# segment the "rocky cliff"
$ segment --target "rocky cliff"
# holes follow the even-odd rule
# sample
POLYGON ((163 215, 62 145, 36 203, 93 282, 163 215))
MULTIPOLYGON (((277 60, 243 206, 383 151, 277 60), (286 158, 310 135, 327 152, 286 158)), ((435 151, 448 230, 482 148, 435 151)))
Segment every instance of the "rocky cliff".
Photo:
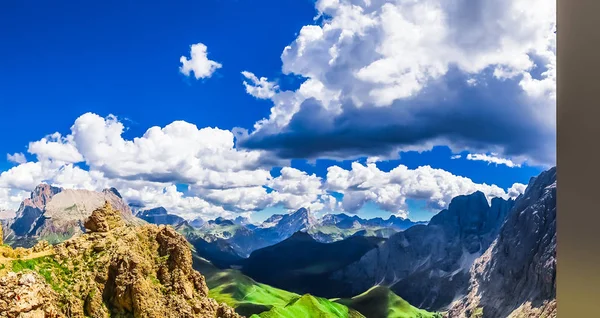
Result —
POLYGON ((514 202, 496 198, 491 200, 491 207, 482 191, 473 194, 455 197, 451 202, 447 210, 443 210, 432 218, 428 225, 415 225, 402 232, 392 235, 387 242, 365 254, 360 260, 333 274, 332 279, 351 284, 345 292, 351 295, 363 292, 375 285, 389 286, 395 293, 417 307, 432 310, 441 310, 450 305, 457 295, 464 295, 468 286, 469 269, 473 263, 492 243, 514 202))
POLYGON ((125 223, 120 212, 114 210, 107 201, 104 206, 94 211, 85 223, 87 233, 54 246, 45 245, 27 253, 22 257, 12 259, 0 258, 0 277, 0 310, 7 317, 199 317, 239 317, 232 309, 208 297, 208 290, 203 276, 192 268, 192 256, 185 239, 170 227, 152 225, 132 226, 125 223))
POLYGON ((531 180, 525 192, 517 200, 514 208, 511 212, 498 237, 482 257, 477 260, 470 271, 470 285, 468 295, 456 302, 449 313, 449 317, 551 317, 556 315, 556 168, 552 168, 531 180))

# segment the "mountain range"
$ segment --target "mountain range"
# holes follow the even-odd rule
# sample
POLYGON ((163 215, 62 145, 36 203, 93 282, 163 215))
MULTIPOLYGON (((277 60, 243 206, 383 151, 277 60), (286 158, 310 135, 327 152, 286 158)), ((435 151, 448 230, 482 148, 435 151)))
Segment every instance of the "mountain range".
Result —
POLYGON ((276 214, 259 224, 252 224, 243 216, 232 220, 220 217, 213 220, 185 220, 161 208, 130 207, 115 188, 98 191, 64 189, 43 184, 37 187, 22 203, 13 218, 2 220, 4 242, 13 247, 32 247, 35 251, 44 242, 67 248, 62 242, 79 242, 91 232, 98 232, 93 212, 108 204, 124 228, 140 228, 152 223, 171 228, 190 243, 195 267, 210 268, 213 293, 240 313, 269 317, 310 310, 328 317, 333 312, 344 312, 343 317, 391 317, 395 311, 410 312, 426 317, 443 313, 448 317, 532 317, 556 315, 556 168, 552 168, 531 179, 524 193, 514 200, 489 199, 479 191, 453 198, 447 208, 434 215, 429 222, 417 222, 392 216, 388 218, 363 219, 355 215, 331 214, 317 219, 309 209, 302 208, 290 214, 276 214), (252 296, 255 301, 250 304, 232 290, 248 288, 278 295, 274 306, 272 297, 252 296), (377 310, 384 302, 390 306, 377 310))
POLYGON ((134 216, 130 208, 125 202, 119 192, 114 188, 105 189, 99 192, 79 189, 65 189, 44 184, 40 184, 32 192, 30 196, 23 201, 18 209, 14 218, 2 221, 5 242, 14 246, 21 246, 30 247, 40 240, 45 240, 51 243, 58 243, 85 231, 83 221, 90 216, 93 210, 102 206, 107 200, 113 207, 120 212, 125 221, 132 224, 144 224, 142 220, 134 216))

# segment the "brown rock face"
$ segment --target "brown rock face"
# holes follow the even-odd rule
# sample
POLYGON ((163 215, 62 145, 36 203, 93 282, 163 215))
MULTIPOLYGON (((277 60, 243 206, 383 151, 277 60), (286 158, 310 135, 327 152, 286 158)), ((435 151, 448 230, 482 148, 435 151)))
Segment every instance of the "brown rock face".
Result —
POLYGON ((32 318, 37 317, 46 318, 65 317, 55 306, 58 296, 46 283, 43 278, 36 273, 16 273, 12 272, 7 275, 0 278, 0 316, 5 317, 28 317, 32 318))
MULTIPOLYGON (((230 308, 208 297, 208 290, 203 276, 192 268, 192 255, 184 238, 170 227, 152 225, 136 226, 125 225, 118 211, 114 210, 108 202, 103 207, 95 210, 85 222, 86 233, 54 246, 54 254, 38 260, 35 270, 42 269, 52 282, 51 286, 46 285, 39 288, 50 296, 43 298, 43 303, 52 308, 57 308, 58 317, 146 317, 151 318, 190 317, 214 317, 235 318, 240 317, 230 308)), ((11 285, 5 292, 13 291, 15 287, 11 285)))
POLYGON ((93 211, 90 217, 85 221, 84 225, 86 229, 90 232, 107 232, 118 227, 124 226, 125 224, 121 218, 120 213, 114 210, 109 202, 105 200, 104 206, 93 211))

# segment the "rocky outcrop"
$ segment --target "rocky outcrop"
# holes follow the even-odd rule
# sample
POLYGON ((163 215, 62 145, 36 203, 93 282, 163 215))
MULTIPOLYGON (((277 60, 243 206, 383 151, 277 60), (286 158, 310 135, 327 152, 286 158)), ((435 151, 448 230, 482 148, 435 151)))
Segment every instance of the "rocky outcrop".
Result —
POLYGON ((417 307, 432 310, 444 309, 459 295, 464 295, 468 286, 469 269, 473 263, 492 243, 514 202, 501 199, 493 199, 490 206, 483 192, 474 192, 473 194, 455 197, 451 202, 447 210, 443 210, 432 218, 428 225, 415 225, 402 232, 392 235, 387 242, 365 254, 360 260, 333 274, 332 279, 349 284, 348 288, 342 291, 342 297, 358 294, 378 284, 388 286, 398 295, 417 307))
MULTIPOLYGON (((42 308, 40 304, 48 308, 55 308, 59 317, 220 317, 228 318, 239 317, 232 309, 208 297, 208 290, 203 276, 192 268, 192 255, 184 238, 170 227, 152 225, 132 226, 125 223, 118 212, 113 209, 110 203, 106 203, 103 207, 96 209, 85 223, 87 233, 54 246, 52 253, 45 256, 29 260, 28 266, 16 266, 14 261, 11 270, 20 271, 26 275, 40 273, 50 285, 42 284, 34 290, 40 295, 35 308, 42 308)), ((20 285, 6 284, 6 294, 16 293, 20 285)))
POLYGON ((456 302, 449 313, 449 317, 471 317, 481 314, 485 317, 551 317, 556 315, 556 168, 552 168, 531 180, 525 192, 517 200, 497 239, 483 255, 478 259, 470 270, 470 284, 468 296, 456 302))
POLYGON ((111 205, 107 200, 103 207, 98 209, 94 210, 89 218, 85 221, 84 225, 87 231, 85 232, 107 232, 113 229, 124 226, 125 224, 122 219, 119 212, 114 210, 111 205))
POLYGON ((67 317, 60 312, 56 305, 60 296, 54 291, 51 288, 40 275, 34 272, 26 273, 17 273, 11 272, 0 278, 0 317, 21 318, 34 318, 38 317, 43 318, 50 318, 67 317))

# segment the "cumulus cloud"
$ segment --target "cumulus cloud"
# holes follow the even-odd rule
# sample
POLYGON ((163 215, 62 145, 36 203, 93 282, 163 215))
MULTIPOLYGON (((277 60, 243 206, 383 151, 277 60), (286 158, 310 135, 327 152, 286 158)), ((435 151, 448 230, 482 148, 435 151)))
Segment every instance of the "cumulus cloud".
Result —
POLYGON ((195 79, 206 78, 211 77, 214 72, 218 69, 222 67, 222 64, 212 60, 209 60, 208 57, 207 46, 202 43, 198 43, 191 46, 190 55, 189 59, 184 56, 179 57, 182 64, 179 69, 182 74, 189 76, 193 71, 195 79))
POLYGON ((507 192, 510 198, 515 199, 520 195, 524 193, 526 188, 527 188, 527 185, 519 183, 515 183, 509 188, 507 192))
POLYGON ((555 4, 548 0, 523 1, 484 0, 474 5, 471 1, 446 2, 441 0, 409 1, 383 1, 321 0, 316 3, 322 22, 318 25, 303 26, 296 39, 282 52, 282 72, 301 76, 307 79, 297 91, 279 91, 271 97, 274 104, 269 117, 257 122, 253 131, 241 135, 238 145, 253 149, 269 149, 282 158, 321 157, 347 159, 368 156, 389 157, 398 152, 412 149, 427 150, 436 145, 446 145, 456 152, 467 150, 473 153, 495 152, 504 158, 526 160, 532 164, 552 165, 555 161, 555 4))
POLYGON ((242 81, 247 93, 259 99, 269 99, 273 97, 279 88, 277 84, 273 82, 269 82, 267 78, 265 77, 258 78, 257 76, 252 73, 247 71, 243 71, 242 74, 248 81, 242 81))
POLYGON ((354 163, 349 171, 333 165, 329 168, 325 178, 288 166, 282 167, 276 177, 270 173, 275 164, 266 165, 263 151, 239 149, 234 146, 234 133, 216 128, 199 128, 187 122, 177 121, 162 127, 151 127, 143 135, 130 139, 123 138, 124 125, 114 116, 103 117, 92 113, 86 113, 75 120, 68 135, 55 134, 30 144, 28 151, 36 156, 37 160, 22 163, 0 174, 0 209, 16 209, 23 198, 40 183, 44 182, 66 188, 97 190, 116 187, 128 202, 149 208, 163 206, 171 212, 190 219, 200 217, 207 219, 219 216, 233 217, 276 206, 289 210, 306 207, 316 212, 337 211, 357 212, 366 202, 373 202, 383 209, 401 216, 407 216, 409 212, 406 205, 406 199, 424 200, 432 210, 444 208, 454 196, 480 190, 490 197, 515 197, 524 191, 525 185, 515 184, 507 192, 495 185, 477 184, 466 178, 426 166, 411 170, 401 165, 388 172, 379 170, 374 163, 380 158, 371 158, 366 165, 354 163), (333 196, 334 192, 344 194, 341 203, 333 196), (179 191, 177 185, 188 185, 188 191, 179 191), (88 168, 82 169, 83 162, 88 168))
POLYGON ((23 153, 15 153, 13 154, 7 154, 7 160, 10 162, 20 164, 25 163, 28 161, 23 153))
POLYGON ((83 161, 83 157, 78 151, 74 143, 72 134, 64 137, 59 133, 58 132, 47 136, 38 141, 29 143, 28 152, 37 156, 38 160, 42 160, 49 159, 66 163, 75 163, 83 161))
POLYGON ((495 197, 500 197, 506 199, 513 197, 524 190, 523 185, 515 183, 507 192, 496 185, 480 184, 474 182, 469 178, 458 176, 441 169, 435 169, 428 166, 422 166, 412 170, 401 164, 388 172, 382 171, 374 164, 363 165, 355 161, 349 171, 334 165, 328 168, 326 185, 328 190, 343 193, 342 208, 348 212, 356 212, 368 202, 373 202, 385 211, 408 215, 406 199, 423 200, 432 211, 438 211, 446 207, 455 196, 468 194, 478 191, 483 192, 489 200, 495 197))
POLYGON ((466 157, 467 160, 479 161, 483 161, 488 163, 490 164, 501 165, 505 165, 512 168, 515 167, 520 167, 521 165, 512 161, 508 159, 498 157, 493 154, 489 155, 485 154, 468 154, 466 157))
MULTIPOLYGON (((183 121, 176 121, 164 127, 151 127, 141 136, 131 139, 122 138, 125 127, 115 116, 102 117, 92 113, 85 113, 74 121, 70 134, 63 136, 57 133, 30 143, 28 151, 36 155, 37 161, 24 162, 0 174, 0 189, 27 193, 40 183, 45 182, 61 187, 99 190, 109 187, 116 187, 128 201, 149 207, 163 206, 172 212, 184 216, 201 216, 205 218, 243 214, 277 205, 290 209, 297 209, 304 206, 320 210, 330 205, 331 200, 321 188, 321 179, 292 168, 284 168, 280 176, 274 179, 269 171, 273 166, 263 152, 238 149, 234 147, 234 133, 216 128, 198 128, 194 125, 183 121), (189 190, 185 194, 177 189, 176 184, 188 184, 189 190), (89 169, 82 169, 78 163, 85 163, 89 169), (267 187, 274 191, 267 192, 267 187)), ((16 209, 17 201, 9 201, 5 193, 0 200, 16 209)), ((272 161, 279 164, 286 162, 272 161)))

